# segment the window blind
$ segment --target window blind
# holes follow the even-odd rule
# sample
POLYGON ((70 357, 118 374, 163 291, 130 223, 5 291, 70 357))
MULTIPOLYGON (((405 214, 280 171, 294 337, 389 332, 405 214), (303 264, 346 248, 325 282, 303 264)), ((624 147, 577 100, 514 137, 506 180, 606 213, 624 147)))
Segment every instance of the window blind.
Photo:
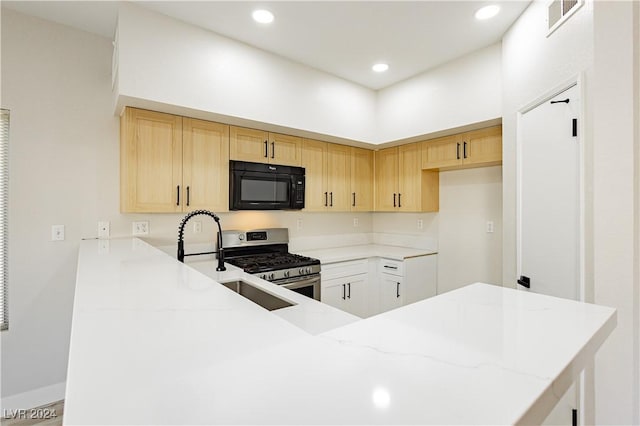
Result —
POLYGON ((8 329, 8 216, 9 160, 8 156, 9 152, 9 122, 10 114, 8 110, 4 109, 0 109, 0 277, 1 281, 0 298, 0 330, 4 330, 8 329))

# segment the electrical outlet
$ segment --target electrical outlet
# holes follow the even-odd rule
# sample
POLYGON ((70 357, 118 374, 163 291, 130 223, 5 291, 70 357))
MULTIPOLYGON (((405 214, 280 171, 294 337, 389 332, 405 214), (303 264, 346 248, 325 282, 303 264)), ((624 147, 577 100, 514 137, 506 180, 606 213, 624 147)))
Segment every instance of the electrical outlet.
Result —
POLYGON ((417 227, 419 230, 423 229, 423 221, 422 219, 418 219, 417 222, 417 227))
POLYGON ((492 221, 487 221, 486 224, 486 232, 489 233, 493 233, 494 231, 494 222, 492 221))
POLYGON ((110 223, 107 221, 99 221, 98 224, 98 238, 103 239, 109 238, 110 230, 110 223))
POLYGON ((197 234, 202 232, 202 222, 200 221, 195 221, 193 225, 193 233, 197 234))
POLYGON ((149 222, 147 221, 134 221, 132 227, 132 233, 134 236, 137 235, 148 235, 149 233, 149 222))
POLYGON ((297 218, 297 230, 301 230, 303 227, 303 221, 300 217, 298 220, 297 218))
POLYGON ((359 225, 359 220, 358 218, 354 218, 353 221, 353 227, 358 227, 359 225))
POLYGON ((52 225, 51 230, 51 241, 61 241, 65 240, 65 226, 63 225, 52 225))

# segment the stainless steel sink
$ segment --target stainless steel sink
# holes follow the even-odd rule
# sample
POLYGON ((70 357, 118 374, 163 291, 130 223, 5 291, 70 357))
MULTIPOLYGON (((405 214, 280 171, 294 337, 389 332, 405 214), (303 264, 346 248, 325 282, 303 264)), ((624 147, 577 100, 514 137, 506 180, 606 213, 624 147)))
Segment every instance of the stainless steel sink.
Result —
POLYGON ((233 291, 259 305, 270 311, 287 307, 294 306, 294 304, 264 291, 242 280, 234 280, 236 281, 223 282, 222 284, 233 291))

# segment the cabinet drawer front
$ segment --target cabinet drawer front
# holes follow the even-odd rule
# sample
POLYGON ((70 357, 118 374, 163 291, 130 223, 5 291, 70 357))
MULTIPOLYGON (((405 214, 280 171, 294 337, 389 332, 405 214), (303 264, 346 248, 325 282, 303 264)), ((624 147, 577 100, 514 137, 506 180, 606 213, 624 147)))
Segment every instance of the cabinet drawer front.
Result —
POLYGON ((394 275, 399 276, 404 276, 404 262, 396 260, 381 258, 379 265, 379 272, 382 273, 394 275))
POLYGON ((333 263, 325 265, 322 265, 321 273, 323 282, 326 280, 330 280, 338 278, 361 274, 366 274, 368 271, 367 260, 365 259, 359 260, 333 263))

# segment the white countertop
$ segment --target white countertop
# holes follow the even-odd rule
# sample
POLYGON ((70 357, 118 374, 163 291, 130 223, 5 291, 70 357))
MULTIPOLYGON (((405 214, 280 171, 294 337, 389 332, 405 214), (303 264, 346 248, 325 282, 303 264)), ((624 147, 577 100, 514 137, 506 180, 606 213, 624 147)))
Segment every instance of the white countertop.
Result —
POLYGON ((336 312, 315 301, 296 299, 299 295, 230 268, 220 280, 241 276, 273 292, 280 291, 299 305, 270 313, 212 280, 201 265, 202 274, 138 239, 81 242, 72 326, 64 421, 66 425, 91 424, 490 424, 539 423, 615 327, 615 310, 483 284, 476 284, 363 320, 336 312), (295 318, 316 317, 307 331, 295 318), (322 316, 337 323, 319 328, 322 316), (283 311, 299 311, 292 322, 283 311))
POLYGON ((305 250, 298 252, 300 254, 318 259, 324 264, 376 257, 380 257, 402 261, 408 258, 437 254, 437 250, 421 249, 375 244, 358 245, 312 250, 305 250))

